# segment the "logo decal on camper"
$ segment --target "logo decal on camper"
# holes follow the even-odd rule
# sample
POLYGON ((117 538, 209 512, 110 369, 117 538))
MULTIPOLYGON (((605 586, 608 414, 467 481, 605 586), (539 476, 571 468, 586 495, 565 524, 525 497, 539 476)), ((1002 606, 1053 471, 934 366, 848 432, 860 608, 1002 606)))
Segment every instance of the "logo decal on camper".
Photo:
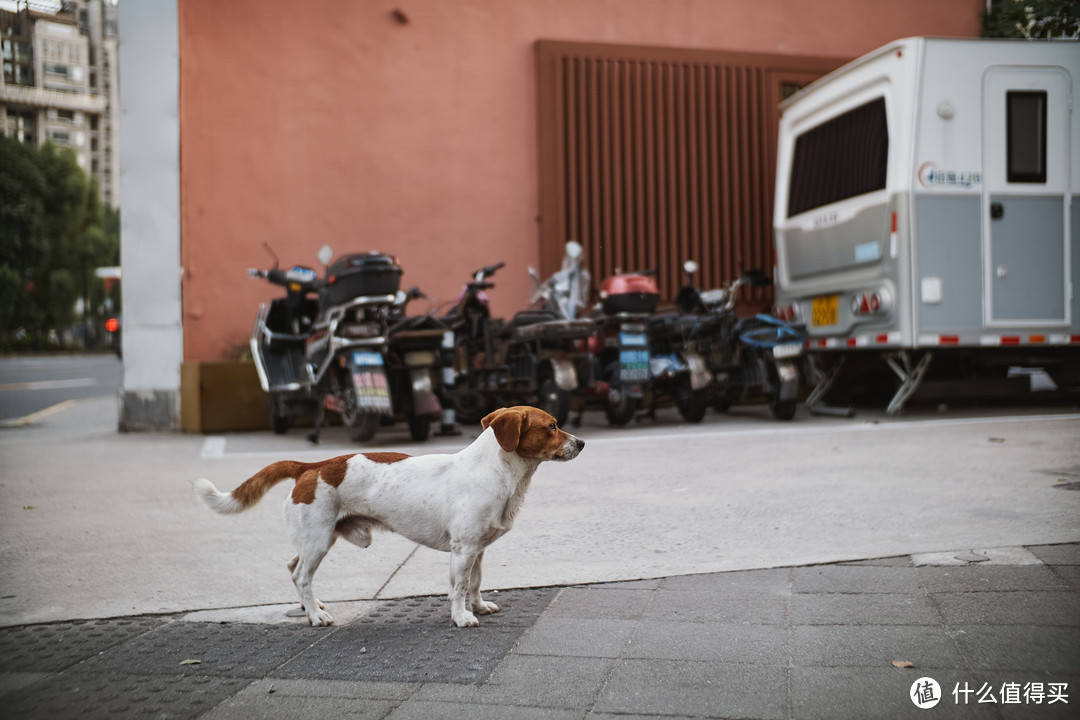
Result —
POLYGON ((937 168, 936 163, 930 161, 922 164, 918 171, 918 178, 921 185, 927 188, 943 187, 964 188, 971 188, 978 187, 981 183, 981 173, 977 171, 945 170, 937 168))

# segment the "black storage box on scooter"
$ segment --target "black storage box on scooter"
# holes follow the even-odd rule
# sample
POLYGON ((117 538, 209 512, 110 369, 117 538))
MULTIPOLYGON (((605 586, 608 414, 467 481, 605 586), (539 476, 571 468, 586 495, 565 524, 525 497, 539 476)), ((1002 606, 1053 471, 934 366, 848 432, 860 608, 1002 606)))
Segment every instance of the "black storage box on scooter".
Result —
POLYGON ((365 296, 394 295, 400 288, 402 270, 395 257, 377 252, 370 252, 340 256, 327 267, 326 304, 331 306, 344 303, 356 297, 365 296))

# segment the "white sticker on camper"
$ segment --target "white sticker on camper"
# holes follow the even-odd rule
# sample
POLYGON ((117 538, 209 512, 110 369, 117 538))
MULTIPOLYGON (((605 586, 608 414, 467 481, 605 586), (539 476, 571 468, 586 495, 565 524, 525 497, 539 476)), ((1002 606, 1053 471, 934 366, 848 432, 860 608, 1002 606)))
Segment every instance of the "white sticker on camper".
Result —
POLYGON ((981 175, 980 171, 939 169, 933 161, 924 163, 919 167, 918 178, 921 185, 927 188, 939 188, 943 187, 958 188, 975 188, 981 185, 981 175))
POLYGON ((881 257, 881 248, 877 241, 874 241, 862 244, 855 247, 855 262, 860 263, 869 262, 877 260, 881 257))

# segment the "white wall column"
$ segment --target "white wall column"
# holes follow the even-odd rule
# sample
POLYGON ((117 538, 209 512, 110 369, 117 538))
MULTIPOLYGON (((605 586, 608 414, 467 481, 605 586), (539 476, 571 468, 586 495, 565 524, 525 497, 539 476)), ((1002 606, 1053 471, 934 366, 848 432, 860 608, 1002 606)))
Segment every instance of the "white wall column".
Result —
POLYGON ((176 0, 156 0, 152 2, 123 2, 118 5, 121 165, 121 255, 123 302, 123 380, 120 396, 119 430, 124 431, 178 429, 180 413, 180 366, 183 359, 180 244, 179 91, 178 22, 176 0))

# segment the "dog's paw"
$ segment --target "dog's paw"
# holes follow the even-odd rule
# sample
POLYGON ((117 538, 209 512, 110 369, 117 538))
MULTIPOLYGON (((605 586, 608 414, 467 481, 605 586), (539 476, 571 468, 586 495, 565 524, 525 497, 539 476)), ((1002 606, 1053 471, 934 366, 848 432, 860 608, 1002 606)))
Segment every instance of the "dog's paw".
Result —
POLYGON ((453 621, 457 627, 478 627, 480 624, 478 620, 474 614, 470 612, 466 612, 453 617, 453 621))
POLYGON ((312 626, 328 626, 334 624, 334 619, 329 613, 321 609, 313 612, 309 612, 308 615, 309 620, 312 626))
POLYGON ((499 607, 494 603, 485 601, 481 601, 473 607, 474 614, 485 615, 499 612, 499 607))

